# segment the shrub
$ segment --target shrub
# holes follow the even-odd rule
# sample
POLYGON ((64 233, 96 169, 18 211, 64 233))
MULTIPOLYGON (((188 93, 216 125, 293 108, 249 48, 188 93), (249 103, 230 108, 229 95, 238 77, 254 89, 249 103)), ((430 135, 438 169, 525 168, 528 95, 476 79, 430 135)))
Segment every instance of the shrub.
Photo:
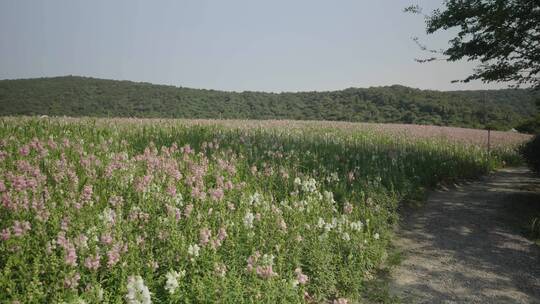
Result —
POLYGON ((536 134, 540 133, 540 114, 539 114, 534 118, 530 119, 523 122, 516 127, 516 130, 522 133, 536 134))
POLYGON ((540 135, 536 135, 533 139, 525 144, 521 149, 521 153, 530 169, 536 173, 540 175, 540 135))

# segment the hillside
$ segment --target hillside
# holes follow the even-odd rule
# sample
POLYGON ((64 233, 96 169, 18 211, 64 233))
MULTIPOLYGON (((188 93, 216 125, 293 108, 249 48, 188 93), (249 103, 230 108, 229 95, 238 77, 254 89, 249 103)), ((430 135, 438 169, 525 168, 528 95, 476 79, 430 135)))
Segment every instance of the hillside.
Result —
POLYGON ((413 123, 482 128, 486 117, 489 124, 499 129, 508 129, 535 114, 534 100, 540 96, 538 92, 523 90, 458 91, 446 92, 422 90, 399 86, 363 88, 351 88, 339 91, 283 93, 245 92, 229 92, 188 88, 71 76, 61 77, 0 81, 0 115, 5 116, 19 115, 144 117, 197 118, 327 120, 377 122, 413 123))

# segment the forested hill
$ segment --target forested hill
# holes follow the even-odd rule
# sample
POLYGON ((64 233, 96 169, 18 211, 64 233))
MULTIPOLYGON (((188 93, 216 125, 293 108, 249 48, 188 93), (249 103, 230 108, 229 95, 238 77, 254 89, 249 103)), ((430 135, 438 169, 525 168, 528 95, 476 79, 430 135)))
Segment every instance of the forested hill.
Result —
POLYGON ((64 77, 12 80, 0 80, 0 116, 19 115, 139 117, 194 118, 232 118, 360 121, 365 122, 397 122, 482 128, 485 121, 499 129, 508 129, 535 114, 534 100, 540 97, 540 93, 523 90, 456 91, 446 92, 422 90, 399 86, 363 88, 351 88, 339 91, 283 93, 245 92, 240 93, 187 88, 81 77, 69 76, 64 77))

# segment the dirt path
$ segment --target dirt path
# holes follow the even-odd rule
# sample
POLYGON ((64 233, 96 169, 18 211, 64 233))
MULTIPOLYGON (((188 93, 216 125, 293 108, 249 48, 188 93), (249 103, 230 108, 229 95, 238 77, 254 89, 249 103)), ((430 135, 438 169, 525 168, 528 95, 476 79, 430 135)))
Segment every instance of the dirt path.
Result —
POLYGON ((540 196, 536 196, 540 187, 540 179, 534 178, 522 167, 502 170, 479 181, 445 191, 436 191, 431 193, 425 206, 412 212, 404 218, 396 239, 396 244, 403 253, 404 257, 402 264, 393 272, 391 286, 392 293, 398 295, 404 303, 540 303, 540 248, 517 232, 514 226, 508 225, 508 206, 526 196, 528 203, 540 204, 540 196))

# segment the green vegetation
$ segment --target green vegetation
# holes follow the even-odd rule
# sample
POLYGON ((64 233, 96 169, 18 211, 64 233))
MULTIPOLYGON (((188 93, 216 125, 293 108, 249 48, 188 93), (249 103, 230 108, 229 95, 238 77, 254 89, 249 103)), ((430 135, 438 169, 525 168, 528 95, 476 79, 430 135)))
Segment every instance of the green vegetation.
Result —
MULTIPOLYGON (((427 34, 432 34, 444 30, 454 30, 454 37, 449 40, 449 46, 442 51, 434 50, 429 50, 424 46, 420 45, 423 50, 428 51, 432 54, 444 55, 447 61, 452 62, 460 60, 477 61, 477 65, 472 74, 461 81, 481 80, 485 82, 511 82, 517 86, 528 85, 536 89, 540 89, 540 43, 540 2, 536 0, 505 1, 499 0, 444 0, 442 8, 437 9, 425 16, 427 34)), ((405 9, 406 12, 421 13, 421 8, 416 4, 405 9)), ((426 62, 441 58, 432 57, 417 61, 426 62)))
POLYGON ((354 131, 328 127, 293 128, 283 124, 267 128, 229 128, 213 125, 185 125, 182 121, 6 118, 0 120, 0 291, 0 303, 43 303, 99 303, 280 303, 354 303, 363 297, 383 301, 391 300, 383 285, 371 280, 381 264, 393 265, 398 257, 387 252, 399 201, 439 182, 475 177, 493 169, 515 152, 504 148, 490 156, 484 148, 436 139, 412 139, 402 135, 391 136, 367 130, 354 131))
POLYGON ((519 231, 521 234, 535 242, 536 244, 540 245, 540 189, 531 185, 530 188, 519 189, 528 191, 527 192, 513 193, 506 196, 506 204, 501 215, 501 217, 510 225, 519 231))
POLYGON ((356 88, 327 92, 274 93, 252 92, 229 92, 183 88, 150 84, 77 77, 60 77, 35 79, 0 81, 0 115, 26 115, 120 117, 208 118, 326 120, 365 122, 406 123, 483 128, 487 123, 498 129, 508 130, 535 114, 534 100, 540 93, 523 90, 470 91, 441 92, 420 90, 401 86, 378 87, 364 89, 356 88))
POLYGON ((536 134, 540 134, 540 113, 539 113, 534 117, 525 121, 517 126, 516 125, 516 130, 523 133, 536 134))
POLYGON ((525 161, 531 170, 537 174, 540 174, 540 135, 536 135, 536 136, 522 146, 521 151, 520 151, 525 161))
POLYGON ((536 102, 537 111, 536 116, 533 117, 523 122, 516 127, 516 129, 520 132, 525 133, 536 134, 540 134, 540 99, 537 99, 536 102))

